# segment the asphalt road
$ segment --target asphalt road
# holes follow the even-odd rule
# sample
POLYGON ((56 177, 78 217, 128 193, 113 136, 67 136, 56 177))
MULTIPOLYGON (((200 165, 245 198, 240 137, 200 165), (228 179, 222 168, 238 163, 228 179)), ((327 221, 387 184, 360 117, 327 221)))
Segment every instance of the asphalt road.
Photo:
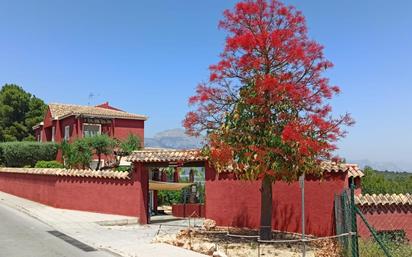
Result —
POLYGON ((0 257, 110 257, 117 256, 103 251, 91 251, 87 252, 80 249, 65 241, 60 238, 53 235, 48 232, 54 230, 53 228, 25 214, 4 205, 0 205, 0 257))

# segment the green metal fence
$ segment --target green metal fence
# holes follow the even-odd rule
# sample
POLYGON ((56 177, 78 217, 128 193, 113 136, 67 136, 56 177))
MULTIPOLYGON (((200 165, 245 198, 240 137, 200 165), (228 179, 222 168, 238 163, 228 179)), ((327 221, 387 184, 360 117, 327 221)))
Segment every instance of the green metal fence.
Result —
MULTIPOLYGON (((375 215, 379 215, 383 213, 387 215, 385 219, 372 219, 373 215, 369 215, 376 210, 369 209, 364 207, 360 208, 355 204, 354 189, 351 188, 335 196, 335 210, 336 234, 341 235, 348 234, 348 236, 339 237, 338 242, 342 251, 342 256, 347 257, 377 257, 381 256, 392 257, 408 257, 412 256, 412 245, 406 235, 405 231, 408 226, 412 226, 405 221, 405 224, 399 223, 403 221, 398 217, 399 211, 395 212, 390 205, 384 205, 379 207, 379 212, 375 215), (379 228, 384 228, 384 230, 379 230, 379 228), (361 237, 359 231, 362 230, 361 237)), ((408 205, 407 209, 399 210, 404 215, 412 215, 408 205)))
POLYGON ((382 256, 393 257, 408 257, 412 256, 412 243, 410 240, 411 235, 410 233, 412 224, 410 223, 412 212, 411 206, 402 204, 398 205, 388 204, 379 204, 378 205, 372 204, 371 205, 357 206, 356 211, 358 218, 359 227, 358 230, 362 236, 359 239, 359 256, 362 257, 382 256))
POLYGON ((336 232, 337 235, 343 235, 347 234, 347 236, 343 236, 338 239, 342 252, 342 256, 347 257, 359 257, 358 242, 356 215, 353 193, 353 190, 349 189, 344 191, 339 195, 335 195, 335 210, 336 232))

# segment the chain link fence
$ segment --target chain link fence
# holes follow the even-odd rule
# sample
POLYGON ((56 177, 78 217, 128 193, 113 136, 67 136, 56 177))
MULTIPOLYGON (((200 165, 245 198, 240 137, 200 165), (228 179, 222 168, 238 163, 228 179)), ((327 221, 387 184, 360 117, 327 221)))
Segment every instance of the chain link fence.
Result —
POLYGON ((370 196, 369 200, 363 201, 357 205, 358 223, 358 232, 360 236, 359 243, 359 256, 364 257, 380 256, 403 257, 412 256, 412 206, 401 201, 402 195, 382 196, 370 196), (393 198, 393 203, 384 200, 389 197, 393 198), (400 198, 400 202, 396 202, 396 198, 400 198))
POLYGON ((340 246, 341 255, 345 257, 356 257, 359 250, 358 240, 357 235, 357 230, 356 213, 353 195, 353 190, 348 189, 343 191, 340 195, 335 195, 335 214, 336 234, 341 235, 346 235, 339 238, 338 242, 340 246))
POLYGON ((408 199, 409 195, 375 195, 355 196, 353 190, 347 189, 340 195, 335 196, 335 209, 336 231, 337 234, 351 233, 352 236, 339 238, 339 244, 342 249, 342 255, 346 257, 374 257, 378 256, 395 257, 405 257, 412 256, 412 244, 411 240, 412 232, 412 208, 408 199))

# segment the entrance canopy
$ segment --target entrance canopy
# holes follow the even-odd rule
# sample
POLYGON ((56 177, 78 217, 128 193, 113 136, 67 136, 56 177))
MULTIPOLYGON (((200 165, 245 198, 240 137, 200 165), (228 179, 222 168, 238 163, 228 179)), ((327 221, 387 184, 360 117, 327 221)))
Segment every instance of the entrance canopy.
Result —
POLYGON ((177 191, 182 190, 182 189, 192 185, 194 183, 186 183, 170 182, 166 182, 149 180, 149 190, 164 190, 177 191))
POLYGON ((203 155, 199 149, 184 150, 166 149, 144 148, 146 149, 135 151, 125 159, 130 162, 144 163, 149 166, 163 167, 172 166, 204 166, 205 161, 207 161, 207 157, 203 155))

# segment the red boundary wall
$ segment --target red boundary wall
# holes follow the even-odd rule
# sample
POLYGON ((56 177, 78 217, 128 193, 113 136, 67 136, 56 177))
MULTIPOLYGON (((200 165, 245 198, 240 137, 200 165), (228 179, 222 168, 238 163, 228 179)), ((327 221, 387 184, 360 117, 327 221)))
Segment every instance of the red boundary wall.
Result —
MULTIPOLYGON (((361 206, 359 207, 369 224, 374 227, 376 231, 386 231, 401 230, 405 231, 407 237, 410 242, 412 241, 412 205, 372 205, 370 206, 361 206)), ((358 217, 357 221, 358 225, 358 230, 361 237, 369 238, 371 235, 368 229, 363 221, 358 217)))
POLYGON ((137 165, 130 179, 86 178, 88 177, 61 176, 0 172, 0 191, 8 193, 54 207, 68 209, 131 216, 139 217, 139 222, 143 223, 147 223, 147 207, 144 203, 147 198, 147 190, 148 186, 147 173, 142 165, 137 165))
POLYGON ((202 204, 197 203, 191 204, 193 203, 189 203, 185 204, 173 204, 172 207, 172 215, 176 217, 184 217, 182 218, 189 217, 205 217, 205 206, 202 204))
MULTIPOLYGON (((218 225, 238 227, 259 228, 260 214, 260 181, 243 181, 237 180, 230 174, 216 174, 212 168, 206 166, 206 194, 205 199, 206 213, 205 217, 216 221, 218 225)), ((318 236, 325 236, 335 234, 334 217, 334 194, 340 194, 347 185, 347 173, 340 172, 338 173, 326 173, 322 180, 318 179, 307 177, 305 184, 305 207, 306 233, 318 236)), ((301 232, 301 191, 298 182, 290 184, 280 182, 276 182, 273 187, 273 214, 272 225, 274 230, 293 232, 297 233, 301 232)))
MULTIPOLYGON (((139 217, 139 223, 146 224, 148 220, 148 188, 148 173, 143 163, 134 163, 134 170, 130 180, 46 175, 40 175, 0 172, 0 190, 12 194, 52 206, 61 208, 124 215, 139 217)), ((260 217, 260 181, 239 181, 229 174, 218 174, 206 164, 205 201, 205 208, 199 210, 201 216, 215 220, 218 225, 240 227, 258 228, 260 217)), ((347 185, 347 173, 327 173, 321 180, 308 177, 305 184, 306 194, 306 233, 320 236, 334 234, 334 194, 339 194, 347 185)), ((289 184, 278 182, 273 186, 273 229, 301 233, 301 191, 298 183, 289 184)))

